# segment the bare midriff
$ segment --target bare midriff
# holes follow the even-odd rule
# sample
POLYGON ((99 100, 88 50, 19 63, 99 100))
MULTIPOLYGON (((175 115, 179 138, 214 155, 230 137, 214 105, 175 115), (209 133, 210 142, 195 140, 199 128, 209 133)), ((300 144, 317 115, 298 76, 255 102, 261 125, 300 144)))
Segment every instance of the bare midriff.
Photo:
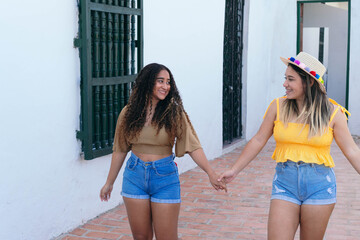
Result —
POLYGON ((150 154, 146 154, 138 152, 132 150, 133 153, 139 158, 143 161, 146 162, 150 162, 158 160, 164 158, 168 157, 170 155, 166 155, 150 154))

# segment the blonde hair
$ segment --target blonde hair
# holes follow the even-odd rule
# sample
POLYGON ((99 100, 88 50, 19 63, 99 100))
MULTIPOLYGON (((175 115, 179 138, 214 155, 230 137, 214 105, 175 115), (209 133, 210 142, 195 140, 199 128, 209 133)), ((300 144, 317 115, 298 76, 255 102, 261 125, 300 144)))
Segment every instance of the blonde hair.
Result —
POLYGON ((320 136, 327 132, 329 126, 332 108, 332 105, 327 97, 326 93, 322 92, 316 80, 312 80, 315 82, 311 85, 311 77, 306 73, 298 67, 291 64, 287 65, 291 67, 300 75, 302 81, 305 95, 303 108, 299 109, 295 99, 287 99, 283 102, 282 107, 280 113, 280 119, 286 126, 289 121, 295 118, 296 122, 303 123, 305 128, 305 124, 309 124, 309 133, 308 138, 310 138, 317 135, 320 136))

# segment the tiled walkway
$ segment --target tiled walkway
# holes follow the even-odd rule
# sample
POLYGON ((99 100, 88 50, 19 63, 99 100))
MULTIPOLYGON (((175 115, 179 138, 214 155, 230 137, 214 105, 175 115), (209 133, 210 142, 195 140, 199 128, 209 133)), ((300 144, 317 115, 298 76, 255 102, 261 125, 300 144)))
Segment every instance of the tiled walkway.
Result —
MULTIPOLYGON (((266 239, 267 220, 271 187, 275 164, 271 159, 271 155, 274 148, 274 142, 270 141, 256 158, 233 182, 228 185, 229 190, 228 194, 221 192, 215 192, 209 184, 206 174, 198 168, 188 171, 180 176, 182 191, 182 202, 179 223, 179 236, 181 240, 200 239, 254 239, 266 239)), ((326 240, 350 240, 360 239, 360 177, 345 158, 335 143, 332 147, 332 154, 336 164, 335 170, 338 184, 338 202, 330 220, 326 235, 326 240)), ((120 205, 81 226, 69 233, 55 239, 59 240, 122 239, 132 239, 124 205, 120 205)), ((220 173, 234 163, 242 149, 241 147, 212 161, 211 165, 220 173)))

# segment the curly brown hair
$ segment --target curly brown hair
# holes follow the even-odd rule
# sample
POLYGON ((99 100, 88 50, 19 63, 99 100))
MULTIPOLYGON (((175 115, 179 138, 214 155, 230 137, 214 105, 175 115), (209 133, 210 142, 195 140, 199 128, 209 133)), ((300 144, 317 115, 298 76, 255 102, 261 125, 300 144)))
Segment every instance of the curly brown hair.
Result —
POLYGON ((166 66, 156 63, 152 63, 147 65, 141 70, 136 78, 132 88, 132 90, 124 117, 124 119, 120 126, 120 132, 121 130, 127 139, 132 139, 138 136, 139 133, 143 128, 146 121, 147 111, 147 106, 151 103, 153 90, 156 78, 160 71, 165 70, 169 73, 170 79, 170 90, 165 99, 158 102, 153 117, 151 121, 152 125, 156 126, 158 134, 162 127, 165 127, 166 132, 173 138, 177 137, 177 129, 176 129, 183 120, 183 114, 185 112, 186 120, 190 121, 188 116, 184 110, 182 100, 179 93, 172 74, 170 70, 166 66))

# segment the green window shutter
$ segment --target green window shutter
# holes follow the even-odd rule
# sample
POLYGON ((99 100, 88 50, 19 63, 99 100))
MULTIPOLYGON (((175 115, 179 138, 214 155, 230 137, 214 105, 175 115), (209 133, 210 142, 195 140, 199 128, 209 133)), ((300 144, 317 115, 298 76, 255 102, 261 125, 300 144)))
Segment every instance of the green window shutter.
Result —
POLYGON ((84 153, 84 158, 88 160, 112 153, 113 139, 118 115, 122 109, 127 104, 129 97, 132 83, 135 79, 136 75, 143 65, 143 0, 80 0, 79 9, 80 38, 74 40, 74 45, 80 49, 81 71, 81 126, 77 136, 82 142, 82 149, 84 153))

